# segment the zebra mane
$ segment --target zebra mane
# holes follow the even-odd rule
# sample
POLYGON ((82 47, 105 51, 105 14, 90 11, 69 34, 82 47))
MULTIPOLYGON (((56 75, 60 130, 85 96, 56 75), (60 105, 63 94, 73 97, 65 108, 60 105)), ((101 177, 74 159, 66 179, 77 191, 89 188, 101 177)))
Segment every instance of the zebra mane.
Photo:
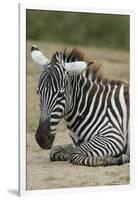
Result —
POLYGON ((102 80, 106 85, 106 83, 110 83, 111 85, 118 84, 116 85, 121 85, 123 82, 123 84, 127 84, 128 83, 118 80, 112 80, 108 78, 103 77, 103 75, 101 71, 101 64, 94 63, 94 61, 86 59, 85 55, 80 49, 76 48, 74 48, 70 51, 66 50, 68 49, 66 47, 65 50, 61 52, 57 52, 53 55, 52 60, 54 62, 56 62, 57 58, 58 57, 60 56, 61 57, 63 61, 68 63, 70 62, 81 61, 85 61, 88 65, 88 67, 86 73, 86 77, 88 77, 92 79, 94 81, 95 79, 98 83, 99 82, 102 80))
POLYGON ((86 61, 84 57, 84 53, 78 49, 77 48, 73 48, 71 51, 67 51, 67 48, 64 48, 66 49, 62 52, 57 52, 53 55, 52 60, 56 60, 56 56, 57 56, 61 55, 64 62, 70 63, 68 62, 82 61, 86 61))
POLYGON ((98 65, 95 63, 93 62, 95 61, 90 61, 87 59, 86 58, 84 54, 80 49, 76 48, 74 48, 70 51, 66 50, 68 49, 66 47, 65 50, 61 52, 57 52, 53 55, 52 60, 54 62, 56 62, 57 58, 57 57, 61 56, 61 57, 63 61, 68 63, 70 62, 81 61, 85 61, 88 65, 88 69, 89 73, 95 74, 93 75, 96 76, 102 77, 101 76, 100 72, 99 74, 100 70, 100 65, 98 65))

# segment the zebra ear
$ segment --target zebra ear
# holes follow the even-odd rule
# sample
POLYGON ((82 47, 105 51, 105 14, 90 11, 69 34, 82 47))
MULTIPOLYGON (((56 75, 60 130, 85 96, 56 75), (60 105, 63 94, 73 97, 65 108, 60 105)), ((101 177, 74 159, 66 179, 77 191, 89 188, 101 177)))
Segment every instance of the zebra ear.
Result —
POLYGON ((49 59, 46 58, 36 45, 32 45, 31 49, 31 53, 32 59, 35 63, 42 67, 47 63, 49 62, 49 59))
POLYGON ((68 72, 73 74, 74 73, 79 74, 83 72, 85 70, 86 70, 88 64, 86 62, 82 61, 74 61, 76 62, 65 63, 65 68, 68 72))

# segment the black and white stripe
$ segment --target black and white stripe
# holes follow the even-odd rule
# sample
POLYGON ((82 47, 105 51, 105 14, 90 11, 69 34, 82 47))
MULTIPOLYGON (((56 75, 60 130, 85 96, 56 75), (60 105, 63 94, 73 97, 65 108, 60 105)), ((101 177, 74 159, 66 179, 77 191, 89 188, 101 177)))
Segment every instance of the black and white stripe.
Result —
POLYGON ((50 117, 51 127, 51 133, 55 134, 58 123, 64 117, 65 120, 70 131, 70 135, 73 141, 73 145, 69 144, 69 145, 55 147, 51 150, 50 157, 52 161, 61 160, 70 160, 71 163, 79 165, 93 166, 121 164, 129 161, 129 155, 125 154, 128 148, 128 132, 129 110, 129 96, 128 85, 122 82, 105 80, 98 75, 96 67, 90 68, 80 74, 70 74, 65 70, 64 65, 65 61, 71 62, 78 59, 72 54, 67 55, 65 53, 56 53, 41 74, 38 86, 38 90, 40 95, 41 111, 43 118, 50 117))

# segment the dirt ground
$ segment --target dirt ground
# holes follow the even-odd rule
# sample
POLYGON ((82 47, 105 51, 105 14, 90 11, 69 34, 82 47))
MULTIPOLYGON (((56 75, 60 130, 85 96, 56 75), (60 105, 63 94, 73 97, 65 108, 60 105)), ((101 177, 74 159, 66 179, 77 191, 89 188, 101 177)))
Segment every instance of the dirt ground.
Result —
MULTIPOLYGON (((36 65, 32 63, 30 53, 30 49, 32 44, 38 45, 43 52, 47 52, 46 53, 49 58, 56 50, 62 50, 67 46, 63 45, 59 45, 37 42, 28 41, 27 44, 27 190, 60 188, 81 187, 99 186, 108 185, 116 185, 129 184, 130 178, 129 174, 130 170, 129 168, 129 164, 125 164, 120 166, 98 167, 75 166, 67 162, 51 162, 49 159, 49 151, 43 150, 38 146, 35 140, 35 131, 36 131, 39 119, 39 102, 36 93, 37 82, 40 74, 40 69, 36 65)), ((97 62, 102 64, 102 69, 104 76, 116 79, 120 79, 124 81, 129 81, 129 53, 127 52, 111 50, 111 49, 86 48, 82 47, 84 51, 88 57, 97 60, 97 62)), ((54 145, 59 145, 71 143, 71 140, 68 135, 68 131, 65 125, 64 120, 62 120, 58 127, 55 142, 54 140, 54 145)))

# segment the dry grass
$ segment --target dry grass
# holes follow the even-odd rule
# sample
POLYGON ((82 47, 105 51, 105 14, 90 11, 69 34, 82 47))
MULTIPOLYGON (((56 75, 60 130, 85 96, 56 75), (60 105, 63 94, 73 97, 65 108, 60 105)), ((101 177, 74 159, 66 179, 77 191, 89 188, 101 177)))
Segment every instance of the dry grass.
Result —
MULTIPOLYGON (((36 93, 37 84, 40 72, 40 69, 33 63, 31 59, 30 52, 31 45, 35 43, 46 55, 50 58, 56 50, 57 51, 64 50, 65 45, 58 45, 39 42, 28 41, 27 44, 27 189, 40 189, 57 188, 68 187, 93 186, 104 185, 129 184, 129 163, 121 166, 103 167, 93 168, 78 166, 74 166, 66 162, 49 162, 49 151, 46 151, 39 148, 35 141, 34 135, 38 124, 39 118, 39 102, 38 97, 36 93)), ((104 76, 113 79, 119 79, 125 81, 129 81, 129 53, 121 51, 115 51, 110 49, 86 48, 83 50, 87 56, 91 60, 93 59, 102 64, 102 69, 104 76)), ((67 131, 63 120, 58 127, 56 138, 54 144, 66 144, 72 142, 68 136, 67 131)), ((68 48, 72 48, 71 46, 68 48)))

